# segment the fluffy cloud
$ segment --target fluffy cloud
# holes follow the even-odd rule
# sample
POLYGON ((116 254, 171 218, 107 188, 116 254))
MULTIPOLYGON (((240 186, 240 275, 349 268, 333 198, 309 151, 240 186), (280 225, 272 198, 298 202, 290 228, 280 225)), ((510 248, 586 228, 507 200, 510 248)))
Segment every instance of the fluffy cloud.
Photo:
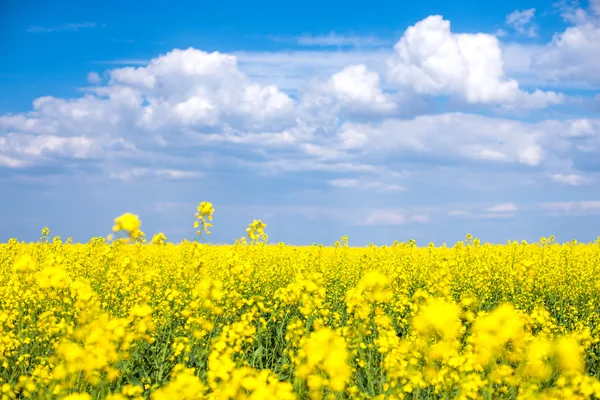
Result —
POLYGON ((522 11, 516 10, 509 14, 506 18, 506 23, 512 27, 518 35, 533 37, 537 36, 537 25, 532 22, 535 12, 535 8, 531 8, 522 11))
POLYGON ((10 134, 5 137, 0 137, 0 149, 4 154, 0 154, 0 164, 9 167, 22 167, 32 165, 32 160, 43 159, 50 155, 71 157, 77 159, 82 159, 87 158, 94 154, 99 150, 93 141, 83 136, 75 137, 60 137, 52 135, 39 135, 37 136, 25 134, 10 134))
POLYGON ((361 110, 371 110, 384 113, 395 111, 396 106, 390 98, 381 91, 379 75, 375 72, 368 71, 364 65, 356 65, 347 67, 332 76, 330 80, 330 89, 338 100, 346 106, 356 111, 361 110))
POLYGON ((590 20, 578 25, 567 28, 564 32, 554 36, 551 42, 541 51, 532 56, 532 67, 545 78, 556 82, 561 80, 580 81, 586 81, 594 85, 600 85, 600 57, 596 56, 600 53, 600 26, 597 21, 590 20))
MULTIPOLYGON (((262 132, 268 128, 277 131, 293 124, 295 101, 274 86, 262 86, 251 81, 237 69, 235 57, 218 53, 208 53, 193 49, 176 50, 152 60, 147 66, 136 68, 128 67, 109 70, 110 79, 107 85, 88 88, 85 96, 68 100, 49 96, 41 97, 33 101, 33 111, 23 114, 0 116, 0 132, 4 136, 0 154, 5 165, 21 166, 43 161, 44 156, 65 156, 83 158, 116 148, 135 150, 134 142, 143 147, 165 145, 173 137, 187 131, 231 135, 240 130, 245 133, 262 132)), ((92 73, 87 78, 92 83, 100 83, 100 75, 92 73)))
POLYGON ((571 6, 575 3, 564 2, 558 3, 563 18, 569 26, 562 32, 555 34, 550 42, 545 45, 512 45, 511 52, 513 56, 509 58, 510 70, 516 63, 520 68, 521 72, 525 72, 543 82, 556 86, 576 85, 580 86, 585 85, 597 88, 600 83, 600 58, 596 55, 600 53, 600 3, 596 0, 590 0, 589 10, 571 6))
POLYGON ((481 33, 475 34, 455 34, 450 31, 450 22, 438 15, 429 17, 408 28, 401 39, 395 46, 395 54, 388 62, 388 74, 391 81, 399 85, 412 87, 417 93, 434 94, 449 94, 459 96, 469 103, 500 104, 509 107, 541 108, 562 102, 562 95, 552 92, 544 92, 537 90, 532 93, 522 91, 517 81, 505 77, 501 47, 496 36, 481 33))
MULTIPOLYGON (((570 139, 569 133, 574 127, 582 125, 582 120, 566 121, 545 121, 538 123, 528 123, 512 120, 460 113, 443 114, 419 116, 412 119, 387 119, 378 123, 347 123, 343 125, 339 136, 340 146, 350 151, 404 154, 411 153, 436 156, 439 160, 460 159, 493 163, 517 163, 529 166, 539 166, 544 160, 550 161, 557 157, 568 157, 577 151, 570 139)), ((578 138, 589 146, 596 146, 598 136, 594 135, 586 139, 578 138)), ((596 126, 599 121, 585 120, 592 126, 596 126)))
MULTIPOLYGON (((565 172, 579 170, 572 160, 582 153, 592 153, 600 148, 599 121, 587 118, 530 122, 459 112, 433 114, 434 108, 418 109, 428 94, 451 94, 468 102, 509 107, 541 107, 561 100, 561 96, 550 92, 524 92, 516 81, 504 76, 502 52, 497 38, 486 34, 456 34, 451 32, 449 22, 438 16, 432 16, 410 27, 395 46, 395 55, 390 60, 387 78, 399 86, 391 91, 384 77, 368 63, 350 63, 309 81, 292 97, 273 84, 258 83, 243 73, 235 56, 192 49, 172 51, 138 67, 115 68, 102 74, 90 73, 87 80, 96 86, 85 88, 82 97, 69 99, 46 96, 36 99, 29 113, 0 116, 0 166, 17 168, 69 158, 101 160, 109 175, 116 179, 129 180, 151 176, 173 179, 197 177, 192 170, 200 165, 199 152, 216 154, 230 166, 234 161, 242 167, 259 167, 268 173, 307 171, 342 173, 378 174, 387 162, 424 157, 428 162, 458 164, 470 162, 500 166, 512 163, 536 168, 555 181, 570 184, 578 179, 565 172), (124 171, 115 171, 114 165, 124 165, 124 171)), ((404 186, 382 180, 329 177, 325 180, 335 187, 391 192, 402 191, 404 186)), ((345 62, 358 61, 350 56, 345 62)))
POLYGON ((225 124, 248 130, 261 129, 268 125, 278 124, 291 117, 294 101, 275 86, 263 86, 249 81, 237 68, 236 57, 215 52, 209 53, 190 48, 186 50, 174 50, 167 54, 152 60, 148 66, 136 68, 128 67, 111 71, 111 84, 115 86, 122 85, 133 87, 142 92, 148 105, 144 107, 143 123, 154 128, 172 124, 192 127, 213 127, 225 124))

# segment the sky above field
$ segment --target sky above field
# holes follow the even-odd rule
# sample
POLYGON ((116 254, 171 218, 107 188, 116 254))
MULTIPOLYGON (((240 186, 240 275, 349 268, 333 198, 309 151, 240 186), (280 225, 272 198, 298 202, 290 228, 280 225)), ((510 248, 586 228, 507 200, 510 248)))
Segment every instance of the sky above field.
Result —
POLYGON ((420 2, 360 1, 148 2, 8 1, 0 5, 0 239, 37 240, 44 225, 55 235, 80 241, 109 234, 115 217, 127 211, 138 214, 148 237, 162 230, 171 241, 194 238, 194 214, 199 201, 211 201, 216 209, 211 242, 233 242, 253 219, 263 219, 271 242, 331 244, 348 234, 350 245, 390 244, 395 240, 454 244, 470 233, 484 241, 533 240, 554 234, 558 240, 594 241, 600 234, 600 0, 585 2, 512 1, 436 1, 420 2))

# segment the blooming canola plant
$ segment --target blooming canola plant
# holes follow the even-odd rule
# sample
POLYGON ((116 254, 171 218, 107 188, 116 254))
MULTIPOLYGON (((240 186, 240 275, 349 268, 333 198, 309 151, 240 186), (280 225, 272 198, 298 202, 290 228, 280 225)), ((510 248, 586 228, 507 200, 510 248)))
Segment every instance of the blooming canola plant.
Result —
MULTIPOLYGON (((535 243, 488 244, 469 236, 452 247, 417 247, 414 241, 387 246, 349 247, 347 236, 331 247, 316 245, 304 247, 268 243, 265 224, 257 219, 248 226, 247 236, 230 245, 209 245, 198 240, 173 244, 160 232, 147 242, 138 216, 128 213, 116 218, 112 234, 80 244, 49 237, 49 229, 44 228, 40 242, 27 244, 13 239, 0 247, 0 395, 2 400, 50 398, 74 400, 175 399, 453 399, 586 399, 600 396, 600 280, 598 276, 600 244, 557 243, 550 237, 535 243)), ((210 233, 214 209, 210 202, 199 204, 194 225, 199 239, 210 233)))

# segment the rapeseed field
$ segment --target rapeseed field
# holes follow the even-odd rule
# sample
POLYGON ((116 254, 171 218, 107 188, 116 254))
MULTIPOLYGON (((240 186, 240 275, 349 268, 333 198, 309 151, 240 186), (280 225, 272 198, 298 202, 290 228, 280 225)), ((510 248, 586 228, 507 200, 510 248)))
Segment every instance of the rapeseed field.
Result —
MULTIPOLYGON (((112 236, 95 238, 83 245, 64 242, 44 228, 40 242, 30 245, 13 239, 0 247, 0 395, 2 399, 124 400, 129 399, 510 399, 577 399, 600 398, 600 244, 556 243, 552 237, 533 243, 486 244, 470 236, 451 247, 419 247, 412 241, 379 247, 351 248, 345 236, 331 248, 319 245, 300 247, 268 244, 263 221, 254 221, 235 245, 208 245, 198 241, 173 244, 161 233, 146 241, 138 216, 128 213, 116 219, 112 236)), ((195 225, 200 236, 209 234, 214 208, 207 202, 199 204, 195 225)))

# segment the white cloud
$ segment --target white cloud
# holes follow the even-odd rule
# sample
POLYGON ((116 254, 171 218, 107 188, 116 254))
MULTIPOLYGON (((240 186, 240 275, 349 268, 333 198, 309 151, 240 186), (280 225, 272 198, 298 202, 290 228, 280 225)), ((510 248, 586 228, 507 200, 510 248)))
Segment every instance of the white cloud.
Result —
POLYGON ((360 49, 337 51, 330 50, 310 51, 304 50, 269 52, 235 52, 231 54, 237 57, 240 70, 257 82, 265 85, 276 84, 281 90, 296 91, 304 87, 307 81, 314 78, 327 79, 333 74, 348 66, 355 65, 365 65, 369 70, 381 73, 385 72, 385 60, 393 53, 386 48, 376 49, 360 49))
POLYGON ((496 204, 489 207, 484 210, 485 211, 491 213, 513 213, 519 210, 518 206, 516 204, 512 203, 499 203, 501 204, 496 204))
MULTIPOLYGON (((462 113, 427 114, 411 118, 421 111, 414 107, 428 97, 422 93, 457 95, 467 102, 520 107, 547 104, 550 94, 543 92, 526 93, 519 89, 518 83, 504 76, 502 52, 496 38, 485 34, 453 34, 449 22, 433 15, 408 29, 396 46, 396 57, 390 66, 392 78, 411 78, 397 91, 391 90, 379 73, 389 52, 346 52, 242 53, 240 57, 191 49, 170 51, 140 66, 114 68, 104 73, 105 80, 93 71, 87 79, 96 86, 85 88, 83 97, 68 99, 46 96, 35 99, 32 112, 0 116, 1 165, 13 168, 54 161, 58 158, 93 158, 117 178, 132 179, 143 176, 192 177, 186 171, 201 162, 206 152, 217 154, 228 165, 261 169, 265 173, 304 171, 350 172, 376 175, 388 164, 425 157, 428 163, 451 163, 460 168, 467 162, 486 163, 497 169, 509 163, 538 167, 545 176, 552 172, 569 170, 574 158, 584 151, 592 152, 600 146, 597 120, 586 118, 563 121, 555 120, 527 123, 512 119, 462 113), (269 81, 274 70, 304 83, 289 84, 299 90, 293 97, 269 81), (127 163, 126 171, 116 171, 110 166, 127 163), (165 163, 149 164, 154 157, 165 163), (153 173, 139 167, 152 165, 153 173), (316 72, 313 81, 306 77, 316 72)), ((356 187, 380 192, 404 190, 403 186, 387 180, 362 178, 356 180, 356 187)), ((330 177, 332 185, 343 186, 343 182, 330 177)), ((425 111, 433 113, 435 104, 425 111)))
POLYGON ((562 2, 558 3, 563 19, 569 26, 562 32, 555 33, 550 41, 546 45, 511 43, 503 45, 505 64, 506 71, 522 83, 539 86, 566 87, 590 90, 598 89, 600 82, 600 62, 597 55, 600 51, 600 15, 597 11, 599 3, 591 1, 589 11, 572 5, 577 3, 562 2))
POLYGON ((388 73, 389 79, 399 85, 412 87, 417 93, 432 94, 450 94, 459 96, 469 103, 500 104, 509 108, 540 108, 562 102, 563 96, 554 92, 544 92, 537 90, 532 93, 522 91, 517 81, 505 77, 502 52, 498 39, 494 35, 480 33, 476 34, 455 34, 450 31, 450 22, 437 15, 427 18, 408 28, 400 40, 395 46, 395 54, 388 62, 388 73))
POLYGON ((161 169, 155 170, 148 168, 134 168, 126 170, 111 173, 109 176, 113 179, 129 182, 144 177, 148 177, 155 176, 167 179, 176 180, 197 178, 203 176, 202 173, 194 171, 188 171, 172 169, 161 169))
POLYGON ((594 214, 600 214, 600 201, 593 200, 591 201, 581 201, 559 202, 542 203, 540 206, 547 214, 559 216, 563 215, 576 216, 582 216, 594 214))
POLYGON ((62 156, 71 157, 77 159, 84 159, 98 153, 99 147, 97 143, 83 136, 73 137, 62 137, 51 135, 40 135, 36 136, 22 133, 18 134, 11 133, 4 138, 0 138, 0 155, 4 161, 3 164, 10 167, 21 167, 33 164, 32 160, 55 156, 62 156))
POLYGON ((368 71, 364 65, 356 65, 347 67, 333 75, 330 80, 330 88, 337 100, 348 107, 358 110, 364 110, 369 109, 377 112, 388 113, 394 111, 396 106, 390 98, 381 91, 379 75, 375 72, 368 71))
POLYGON ((368 215, 365 221, 365 225, 404 225, 407 221, 406 217, 402 214, 394 211, 376 211, 368 215))
POLYGON ((125 182, 129 182, 135 179, 145 176, 149 175, 149 170, 145 168, 133 168, 128 170, 116 172, 109 174, 110 178, 123 181, 125 182))
POLYGON ((344 46, 365 47, 380 46, 388 44, 386 40, 373 36, 343 35, 330 32, 329 34, 323 35, 306 35, 297 37, 296 40, 297 44, 304 46, 312 46, 335 47, 344 46))
POLYGON ((394 210, 374 210, 367 213, 363 221, 359 221, 358 225, 374 226, 391 225, 403 225, 411 223, 426 223, 430 222, 430 216, 423 214, 418 214, 406 215, 406 213, 394 210))
POLYGON ((4 166, 10 168, 17 168, 22 167, 27 165, 24 161, 10 157, 0 154, 0 166, 4 166))
POLYGON ((595 15, 600 16, 600 0, 589 0, 591 10, 595 15))
POLYGON ((484 209, 482 213, 478 216, 485 219, 500 219, 511 218, 515 217, 516 213, 519 209, 517 205, 513 203, 500 203, 488 207, 484 209))
POLYGON ((431 222, 431 218, 427 215, 423 214, 417 214, 409 217, 409 222, 420 223, 427 223, 431 222))
POLYGON ((329 182, 333 186, 341 188, 354 188, 358 186, 358 180, 356 179, 336 179, 329 182))
POLYGON ((375 173, 380 172, 380 168, 373 165, 357 162, 325 162, 317 160, 309 159, 292 160, 286 159, 275 159, 259 163, 243 163, 246 165, 261 169, 271 174, 276 173, 288 172, 309 171, 333 172, 340 173, 375 173))
POLYGON ((111 84, 117 86, 123 84, 131 86, 143 92, 148 103, 144 108, 144 123, 154 128, 172 124, 199 127, 213 127, 220 124, 242 126, 246 129, 260 129, 268 124, 277 124, 292 118, 291 112, 294 107, 294 101, 275 86, 263 86, 250 82, 237 68, 236 57, 215 52, 209 53, 190 48, 186 50, 174 50, 163 56, 153 59, 148 66, 136 68, 128 67, 111 70, 111 84))
POLYGON ((579 174, 552 174, 551 179, 555 182, 565 185, 574 186, 578 186, 590 183, 594 181, 590 178, 579 174))
POLYGON ((509 14, 506 18, 506 23, 514 28, 517 34, 524 36, 533 37, 537 36, 538 28, 536 24, 532 22, 535 14, 535 8, 531 8, 522 11, 516 10, 509 14))
POLYGON ((101 83, 101 79, 100 75, 96 72, 92 72, 94 71, 88 73, 87 78, 88 82, 95 85, 101 83))
MULTIPOLYGON (((33 103, 33 111, 23 114, 0 116, 0 133, 4 132, 6 143, 0 151, 5 159, 25 159, 23 163, 9 162, 13 166, 42 162, 48 154, 79 158, 100 154, 102 149, 135 148, 132 143, 143 143, 143 147, 164 145, 175 140, 168 137, 187 131, 231 135, 240 130, 245 133, 262 133, 267 127, 276 131, 295 124, 295 101, 274 86, 262 86, 251 81, 237 69, 235 57, 218 53, 208 53, 193 49, 176 50, 154 59, 145 67, 133 68, 129 67, 113 69, 109 73, 110 79, 107 85, 88 88, 84 96, 69 100, 47 96, 36 99, 33 103)), ((91 81, 97 81, 98 76, 90 74, 91 81)))
POLYGON ((171 179, 188 179, 201 177, 203 174, 199 172, 193 171, 187 171, 172 169, 161 169, 156 171, 157 176, 165 177, 171 179))
POLYGON ((27 32, 34 33, 50 33, 64 31, 73 31, 75 32, 84 29, 95 28, 99 26, 97 23, 83 22, 85 23, 69 23, 64 25, 51 27, 32 26, 27 29, 27 32))
POLYGON ((329 181, 330 185, 336 187, 348 189, 353 188, 372 191, 382 193, 386 193, 406 191, 407 189, 403 186, 397 184, 375 181, 368 179, 360 179, 344 178, 342 179, 336 179, 329 181))
MULTIPOLYGON (((557 157, 564 158, 574 149, 567 134, 572 121, 546 121, 530 124, 514 120, 459 113, 447 114, 425 115, 410 119, 389 118, 377 123, 347 123, 342 125, 339 136, 339 146, 349 151, 358 151, 363 153, 396 154, 411 153, 421 155, 426 154, 436 156, 441 159, 451 159, 455 158, 490 163, 516 163, 532 166, 540 165, 545 161, 551 161, 557 157)), ((588 143, 594 143, 595 137, 590 137, 588 143)))
POLYGON ((594 126, 598 124, 588 119, 580 119, 572 121, 570 128, 569 126, 568 135, 571 137, 584 137, 593 136, 596 132, 600 131, 600 126, 594 126))
POLYGON ((533 55, 532 66, 542 76, 553 81, 569 80, 576 81, 588 81, 595 85, 600 85, 600 57, 596 57, 600 52, 600 26, 592 22, 586 22, 583 24, 569 27, 562 33, 554 36, 551 43, 546 46, 542 51, 533 55))
POLYGON ((452 210, 448 212, 448 215, 454 217, 467 217, 471 215, 471 213, 463 210, 452 210))
POLYGON ((600 57, 596 56, 600 53, 600 7, 597 0, 591 0, 589 11, 575 6, 567 2, 560 3, 561 14, 564 20, 571 25, 563 32, 555 34, 550 43, 531 54, 531 69, 539 76, 551 82, 561 84, 568 82, 589 84, 596 88, 600 85, 600 57))

